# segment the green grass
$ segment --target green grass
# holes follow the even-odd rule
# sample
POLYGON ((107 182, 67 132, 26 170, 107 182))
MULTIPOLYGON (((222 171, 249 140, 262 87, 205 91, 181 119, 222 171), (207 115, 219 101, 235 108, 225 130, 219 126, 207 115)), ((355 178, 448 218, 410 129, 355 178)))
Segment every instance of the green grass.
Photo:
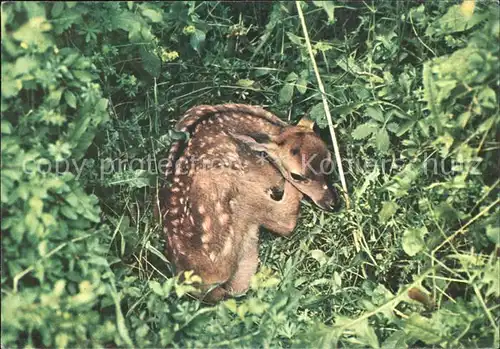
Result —
MULTIPOLYGON (((498 4, 478 1, 474 9, 459 2, 379 1, 363 2, 336 1, 301 4, 340 149, 351 204, 338 213, 325 213, 305 201, 297 227, 291 238, 279 238, 266 231, 261 234, 260 269, 247 296, 210 307, 190 298, 191 278, 179 283, 163 255, 164 236, 153 215, 153 195, 159 182, 155 162, 164 157, 173 138, 172 126, 189 106, 233 102, 263 105, 293 125, 305 112, 318 123, 323 139, 331 145, 327 119, 295 3, 229 3, 225 2, 2 4, 2 344, 8 347, 166 347, 497 347, 499 342, 499 274, 498 143, 499 37, 498 4), (46 158, 50 165, 73 160, 68 169, 78 177, 24 171, 23 162, 46 158)), ((340 190, 341 186, 338 174, 331 177, 340 190)))

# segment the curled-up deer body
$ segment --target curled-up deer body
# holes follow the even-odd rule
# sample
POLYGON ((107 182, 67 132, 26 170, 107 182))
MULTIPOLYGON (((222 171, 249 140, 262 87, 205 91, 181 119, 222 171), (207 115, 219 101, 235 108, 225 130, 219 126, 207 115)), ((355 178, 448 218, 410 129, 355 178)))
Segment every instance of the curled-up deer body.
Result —
POLYGON ((303 120, 296 126, 290 126, 271 113, 259 107, 236 104, 200 106, 189 109, 176 126, 178 131, 188 132, 191 136, 183 150, 181 141, 174 143, 169 151, 166 179, 173 184, 160 190, 159 204, 167 241, 166 254, 178 273, 191 270, 202 279, 202 289, 207 291, 201 298, 212 303, 229 295, 243 294, 248 288, 250 281, 258 266, 258 229, 263 227, 286 237, 294 230, 299 213, 300 201, 305 194, 323 209, 333 209, 336 203, 335 191, 327 184, 326 174, 332 165, 330 154, 322 140, 312 131, 312 122, 303 120))

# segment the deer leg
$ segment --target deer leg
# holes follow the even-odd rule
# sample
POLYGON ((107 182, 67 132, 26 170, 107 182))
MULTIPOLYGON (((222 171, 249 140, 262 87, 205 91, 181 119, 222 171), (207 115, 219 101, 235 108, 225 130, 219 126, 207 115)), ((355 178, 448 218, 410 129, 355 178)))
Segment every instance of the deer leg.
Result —
POLYGON ((294 229, 296 225, 299 213, 300 201, 302 198, 303 194, 295 188, 292 184, 285 180, 283 196, 280 200, 274 200, 269 194, 266 200, 267 207, 263 210, 265 214, 262 226, 282 236, 289 236, 294 229))
POLYGON ((229 294, 229 292, 224 287, 220 285, 221 286, 217 286, 209 291, 209 293, 205 292, 199 297, 202 302, 209 303, 215 303, 226 298, 229 294))
POLYGON ((210 261, 199 261, 198 268, 194 268, 194 274, 201 278, 201 283, 196 285, 200 291, 192 294, 202 301, 208 303, 214 303, 227 297, 229 294, 226 288, 226 283, 231 277, 231 269, 229 265, 223 263, 219 265, 216 265, 210 261), (201 268, 200 266, 205 266, 201 268))
POLYGON ((256 273, 259 261, 258 254, 258 236, 248 238, 249 239, 243 242, 242 256, 238 264, 236 271, 233 276, 228 282, 227 288, 232 295, 240 295, 245 293, 249 289, 251 277, 256 273))

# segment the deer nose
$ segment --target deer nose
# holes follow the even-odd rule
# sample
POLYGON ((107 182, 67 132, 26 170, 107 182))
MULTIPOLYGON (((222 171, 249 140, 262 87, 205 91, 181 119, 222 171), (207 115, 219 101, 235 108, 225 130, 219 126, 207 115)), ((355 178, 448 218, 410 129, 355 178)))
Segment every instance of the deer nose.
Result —
POLYGON ((336 212, 341 208, 341 205, 339 201, 340 200, 332 199, 326 202, 325 201, 325 205, 329 211, 336 212))
POLYGON ((342 201, 339 196, 337 191, 332 187, 330 187, 330 193, 329 197, 325 201, 325 205, 329 211, 335 212, 339 211, 342 206, 342 201))

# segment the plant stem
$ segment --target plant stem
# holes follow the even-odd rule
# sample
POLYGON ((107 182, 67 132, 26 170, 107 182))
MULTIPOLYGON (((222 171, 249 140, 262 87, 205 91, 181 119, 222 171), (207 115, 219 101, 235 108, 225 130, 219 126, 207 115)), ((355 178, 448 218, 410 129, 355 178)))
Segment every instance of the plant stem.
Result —
POLYGON ((316 62, 314 56, 312 49, 304 16, 301 7, 301 1, 295 1, 296 5, 301 24, 310 58, 316 77, 318 85, 322 98, 324 110, 328 123, 336 160, 339 174, 343 190, 344 190, 344 196, 346 204, 346 208, 349 209, 350 205, 346 181, 343 169, 341 156, 340 155, 339 148, 331 116, 325 91, 316 62))

